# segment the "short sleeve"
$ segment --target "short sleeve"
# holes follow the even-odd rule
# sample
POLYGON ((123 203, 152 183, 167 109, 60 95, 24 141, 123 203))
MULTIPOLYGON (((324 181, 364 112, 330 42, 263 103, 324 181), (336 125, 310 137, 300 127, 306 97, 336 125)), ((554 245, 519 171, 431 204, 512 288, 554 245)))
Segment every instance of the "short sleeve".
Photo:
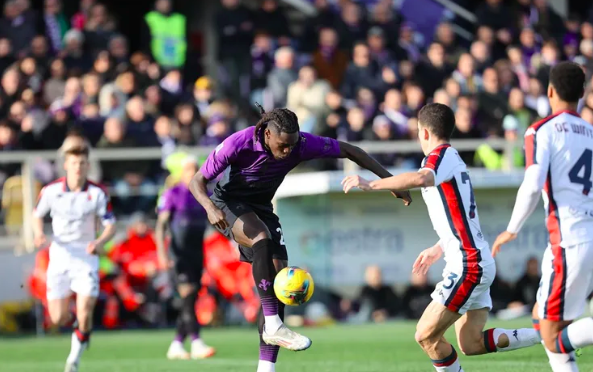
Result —
POLYGON ((101 220, 102 225, 105 226, 110 225, 115 223, 115 218, 111 202, 109 195, 106 190, 101 189, 103 191, 99 193, 97 205, 97 212, 96 214, 101 220))
POLYGON ((455 168, 460 164, 449 157, 453 156, 451 152, 456 150, 452 150, 448 151, 449 147, 442 147, 431 152, 424 160, 420 170, 427 169, 433 173, 435 180, 434 186, 437 186, 444 182, 451 180, 453 177, 455 168))
POLYGON ((46 216, 49 212, 51 207, 50 204, 50 196, 49 196, 47 191, 47 187, 44 187, 40 192, 37 201, 37 203, 34 209, 34 215, 39 218, 42 218, 46 216))
POLYGON ((209 181, 211 181, 221 174, 237 157, 238 149, 238 145, 236 142, 238 138, 238 133, 236 133, 229 137, 216 147, 216 149, 210 154, 205 162, 200 169, 200 171, 205 178, 209 181))
POLYGON ((554 128, 550 125, 545 126, 543 125, 533 125, 526 131, 524 140, 525 146, 525 157, 526 169, 535 164, 539 164, 541 168, 547 171, 550 164, 550 158, 552 138, 553 133, 551 132, 550 128, 554 128))
POLYGON ((300 157, 303 161, 322 158, 339 158, 341 153, 339 143, 337 140, 327 137, 317 136, 309 133, 301 132, 300 157))
POLYGON ((159 201, 158 208, 157 206, 158 212, 158 213, 167 212, 172 212, 174 208, 173 197, 173 189, 170 189, 165 192, 164 192, 159 201))

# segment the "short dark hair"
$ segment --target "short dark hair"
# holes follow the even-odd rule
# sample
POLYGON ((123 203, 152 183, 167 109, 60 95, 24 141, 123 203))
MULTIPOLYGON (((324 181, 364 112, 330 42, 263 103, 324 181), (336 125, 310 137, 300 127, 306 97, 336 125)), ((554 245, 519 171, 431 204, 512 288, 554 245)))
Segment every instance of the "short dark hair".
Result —
POLYGON ((443 104, 437 103, 431 103, 426 105, 419 111, 418 118, 419 123, 439 139, 450 140, 453 131, 455 127, 455 116, 451 108, 443 104))
POLYGON ((64 152, 65 157, 66 157, 70 155, 79 156, 84 156, 88 158, 89 154, 89 150, 87 146, 77 146, 70 148, 64 152))
POLYGON ((296 114, 290 110, 285 108, 276 108, 269 112, 266 112, 258 103, 257 105, 260 110, 261 118, 255 127, 255 132, 256 136, 267 128, 274 128, 277 133, 286 133, 290 134, 298 132, 300 130, 296 114))
POLYGON ((581 67, 576 63, 568 61, 563 61, 554 66, 551 70, 549 82, 554 88, 561 100, 570 103, 576 103, 584 95, 585 75, 581 67))

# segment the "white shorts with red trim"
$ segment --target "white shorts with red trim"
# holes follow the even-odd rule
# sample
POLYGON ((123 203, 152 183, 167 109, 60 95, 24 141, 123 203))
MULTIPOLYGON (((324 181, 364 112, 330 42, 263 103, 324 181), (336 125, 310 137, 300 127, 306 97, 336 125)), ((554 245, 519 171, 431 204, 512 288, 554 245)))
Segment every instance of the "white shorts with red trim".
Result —
POLYGON ((553 321, 574 320, 580 317, 584 312, 589 294, 593 291, 593 242, 587 242, 565 248, 548 246, 545 251, 541 264, 542 274, 540 285, 537 295, 538 311, 539 318, 553 321))
POLYGON ((71 296, 73 292, 82 296, 97 297, 99 293, 98 257, 85 254, 71 254, 81 250, 79 246, 73 247, 66 246, 53 242, 50 248, 50 259, 47 273, 46 282, 47 292, 46 296, 48 300, 54 300, 67 298, 71 296))
POLYGON ((433 300, 443 305, 452 311, 460 314, 464 314, 470 310, 475 310, 485 308, 492 309, 492 301, 490 295, 490 287, 496 275, 496 267, 494 263, 490 262, 483 266, 479 264, 477 268, 470 269, 461 265, 447 264, 443 272, 443 280, 437 284, 431 296, 433 300))

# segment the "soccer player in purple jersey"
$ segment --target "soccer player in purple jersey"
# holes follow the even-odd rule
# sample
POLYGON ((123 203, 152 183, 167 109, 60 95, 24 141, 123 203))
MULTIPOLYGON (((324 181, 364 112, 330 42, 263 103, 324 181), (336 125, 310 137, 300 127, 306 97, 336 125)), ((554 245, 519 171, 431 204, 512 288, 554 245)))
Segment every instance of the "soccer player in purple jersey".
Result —
MULTIPOLYGON (((210 223, 228 237, 234 239, 239 245, 242 261, 252 263, 252 271, 263 309, 259 319, 260 347, 260 359, 258 372, 274 372, 279 346, 295 351, 304 350, 310 347, 312 340, 288 329, 283 323, 284 306, 275 297, 272 284, 277 272, 287 266, 288 257, 278 216, 273 213, 272 200, 276 191, 288 173, 303 161, 322 158, 347 158, 382 178, 391 177, 390 173, 361 149, 355 146, 329 138, 321 137, 300 131, 296 115, 288 109, 275 109, 268 113, 262 112, 262 117, 256 125, 233 134, 218 146, 195 175, 189 187, 193 195, 206 210, 210 223), (206 184, 215 178, 224 171, 222 179, 217 184, 212 197, 208 197, 206 184)), ((409 192, 395 193, 407 206, 411 201, 409 192)))
POLYGON ((190 157, 183 162, 180 182, 165 192, 161 198, 158 209, 158 217, 156 227, 156 243, 160 267, 165 268, 172 266, 176 288, 182 300, 182 307, 177 318, 177 333, 167 352, 167 359, 201 359, 213 356, 215 352, 214 348, 206 345, 200 336, 200 325, 196 316, 195 306, 200 288, 203 268, 203 242, 207 223, 206 212, 194 198, 189 190, 188 185, 199 167, 196 159, 190 157), (171 266, 165 247, 165 232, 168 226, 170 234, 169 252, 172 258, 171 266), (187 353, 184 347, 185 337, 191 337, 191 352, 187 353))

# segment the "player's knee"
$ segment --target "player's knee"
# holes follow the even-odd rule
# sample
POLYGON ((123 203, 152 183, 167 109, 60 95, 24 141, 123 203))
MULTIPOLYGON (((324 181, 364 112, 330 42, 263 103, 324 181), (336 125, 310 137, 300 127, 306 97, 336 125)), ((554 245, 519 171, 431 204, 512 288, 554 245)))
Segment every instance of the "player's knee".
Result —
POLYGON ((71 316, 69 312, 50 312, 50 319, 52 323, 53 324, 59 326, 63 326, 67 324, 71 319, 71 316))
POLYGON ((257 233, 253 239, 252 240, 252 241, 254 245, 262 241, 267 240, 265 239, 271 240, 271 238, 270 234, 266 231, 262 231, 258 233, 257 233))
POLYGON ((557 342, 557 335, 549 335, 543 337, 543 341, 545 348, 551 352, 556 353, 560 353, 556 346, 557 342))
POLYGON ((429 350, 435 347, 439 340, 440 336, 437 337, 431 330, 424 328, 417 328, 415 335, 416 342, 420 345, 423 350, 429 350))

